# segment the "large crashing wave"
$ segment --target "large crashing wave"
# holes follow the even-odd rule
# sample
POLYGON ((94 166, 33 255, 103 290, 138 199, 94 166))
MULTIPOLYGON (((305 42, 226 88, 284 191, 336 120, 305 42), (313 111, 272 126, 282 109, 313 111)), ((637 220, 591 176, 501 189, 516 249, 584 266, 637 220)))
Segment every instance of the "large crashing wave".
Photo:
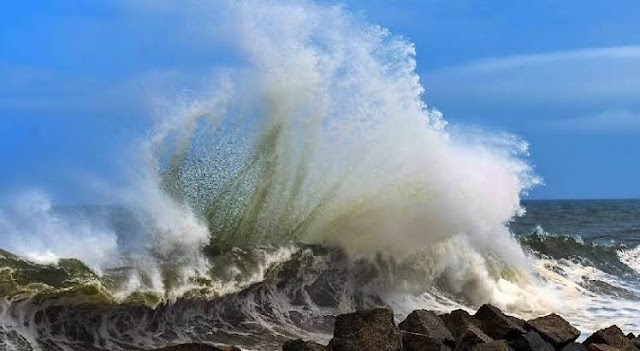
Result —
MULTIPOLYGON (((448 127, 439 112, 428 108, 423 99, 424 89, 416 72, 415 49, 411 43, 338 7, 302 1, 225 1, 210 4, 213 27, 224 31, 226 48, 239 64, 217 69, 207 88, 182 97, 141 147, 140 157, 135 159, 139 176, 122 200, 136 215, 141 229, 115 240, 109 231, 98 233, 108 244, 100 244, 115 260, 92 254, 84 255, 47 245, 44 257, 71 256, 82 258, 97 271, 113 272, 116 267, 126 267, 126 279, 108 286, 119 302, 139 290, 157 291, 173 298, 211 282, 211 275, 221 263, 211 259, 241 249, 250 251, 264 246, 287 247, 291 244, 320 244, 340 247, 357 257, 389 256, 411 268, 415 283, 429 285, 435 281, 474 304, 490 302, 502 307, 525 311, 542 309, 526 256, 505 225, 522 212, 518 197, 538 181, 525 160, 528 145, 516 137, 448 127)), ((8 249, 32 257, 42 257, 41 251, 1 241, 8 249)), ((96 239, 94 227, 89 226, 78 241, 96 239)), ((38 229, 28 232, 39 240, 55 240, 38 229)), ((20 234, 13 220, 4 217, 3 227, 20 234)))
POLYGON ((412 44, 345 11, 342 7, 323 6, 303 1, 278 2, 231 2, 222 8, 234 48, 246 62, 240 67, 226 69, 215 83, 210 96, 193 100, 163 125, 148 146, 162 174, 162 184, 175 201, 187 203, 207 223, 212 235, 211 246, 216 250, 290 242, 317 243, 342 246, 352 253, 365 255, 383 252, 424 265, 431 277, 445 275, 453 288, 477 302, 490 301, 502 306, 513 305, 526 306, 524 291, 502 279, 527 276, 527 259, 505 226, 520 210, 519 195, 538 181, 521 157, 526 154, 526 144, 513 136, 450 132, 440 113, 429 109, 424 102, 412 44))

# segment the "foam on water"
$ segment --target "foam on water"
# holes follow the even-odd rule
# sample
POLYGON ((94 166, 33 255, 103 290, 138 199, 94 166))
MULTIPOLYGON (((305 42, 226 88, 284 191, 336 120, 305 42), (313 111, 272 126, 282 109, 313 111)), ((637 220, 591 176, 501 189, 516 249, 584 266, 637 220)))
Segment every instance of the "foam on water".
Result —
POLYGON ((539 259, 536 265, 537 272, 547 281, 547 285, 550 290, 550 296, 554 296, 563 302, 555 306, 554 312, 562 315, 583 332, 583 335, 587 335, 599 329, 615 324, 625 331, 634 331, 640 329, 640 320, 637 316, 640 312, 640 288, 636 285, 626 283, 618 277, 601 271, 591 266, 587 266, 570 260, 539 259), (598 289, 598 285, 592 285, 605 283, 606 291, 598 289))
POLYGON ((619 250, 617 253, 620 260, 622 262, 640 274, 640 246, 630 249, 619 250))

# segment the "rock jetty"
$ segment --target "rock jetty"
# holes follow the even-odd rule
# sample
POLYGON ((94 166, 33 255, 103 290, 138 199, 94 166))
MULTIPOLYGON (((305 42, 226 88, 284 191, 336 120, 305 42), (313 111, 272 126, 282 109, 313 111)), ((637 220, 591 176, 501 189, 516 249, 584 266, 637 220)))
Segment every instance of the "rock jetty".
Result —
MULTIPOLYGON (((581 343, 576 342, 582 333, 559 315, 553 314, 525 321, 505 314, 495 306, 484 304, 474 315, 462 310, 457 310, 444 314, 437 314, 433 311, 423 310, 415 310, 397 325, 392 309, 382 308, 364 310, 336 316, 333 338, 326 346, 307 340, 288 340, 282 347, 282 351, 640 351, 640 337, 636 337, 633 333, 626 334, 615 325, 599 330, 588 337, 581 343)), ((220 348, 203 345, 191 344, 171 347, 161 350, 172 351, 240 350, 232 347, 220 348)))

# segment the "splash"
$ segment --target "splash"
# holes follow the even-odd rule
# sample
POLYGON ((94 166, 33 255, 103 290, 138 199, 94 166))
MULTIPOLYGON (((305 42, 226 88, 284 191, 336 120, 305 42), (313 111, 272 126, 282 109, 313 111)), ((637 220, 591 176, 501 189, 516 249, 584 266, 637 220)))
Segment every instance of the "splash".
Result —
MULTIPOLYGON (((238 63, 217 69, 207 88, 182 95, 163 112, 166 116, 142 144, 135 162, 136 174, 134 185, 121 196, 123 203, 135 213, 140 230, 122 235, 75 227, 64 228, 77 241, 72 245, 48 245, 62 237, 61 230, 46 231, 46 235, 18 230, 24 238, 44 238, 42 247, 31 252, 27 244, 10 243, 9 247, 38 261, 68 256, 81 258, 97 269, 128 267, 126 283, 119 287, 122 297, 144 289, 179 296, 198 285, 212 267, 210 258, 237 249, 250 250, 264 246, 285 247, 293 243, 340 246, 352 255, 368 257, 381 253, 422 268, 420 279, 444 279, 452 290, 475 303, 490 301, 504 307, 536 310, 539 306, 528 267, 530 261, 505 225, 521 212, 519 196, 540 181, 526 162, 527 144, 517 137, 449 126, 440 112, 428 108, 423 99, 424 89, 416 72, 415 49, 410 42, 347 11, 344 7, 299 0, 279 1, 246 1, 212 2, 208 11, 216 28, 224 28, 225 49, 238 63), (96 252, 81 250, 86 246, 99 247, 96 252)), ((221 29, 214 29, 210 36, 219 38, 221 29)))
POLYGON ((414 45, 380 27, 368 23, 339 6, 327 6, 305 1, 240 1, 220 4, 229 44, 243 65, 224 69, 212 83, 209 92, 185 97, 146 146, 162 176, 162 186, 175 202, 188 204, 207 224, 212 236, 210 250, 217 252, 240 248, 296 242, 338 245, 359 256, 384 252, 407 261, 447 242, 458 243, 463 253, 479 259, 455 259, 442 255, 439 270, 457 280, 474 280, 485 283, 464 287, 465 282, 455 283, 467 294, 475 294, 473 301, 488 300, 503 305, 516 306, 523 301, 504 296, 522 293, 522 282, 509 287, 504 278, 510 272, 527 272, 528 259, 505 225, 521 212, 519 195, 539 182, 526 162, 527 144, 513 136, 449 127, 439 111, 430 110, 423 101, 423 88, 417 75, 414 45))
POLYGON ((37 263, 50 264, 58 262, 61 257, 73 257, 82 260, 98 271, 105 266, 114 255, 117 249, 117 237, 114 231, 102 224, 93 222, 81 215, 71 216, 62 215, 54 210, 50 199, 45 193, 33 190, 17 196, 9 207, 0 210, 0 247, 21 255, 37 263))

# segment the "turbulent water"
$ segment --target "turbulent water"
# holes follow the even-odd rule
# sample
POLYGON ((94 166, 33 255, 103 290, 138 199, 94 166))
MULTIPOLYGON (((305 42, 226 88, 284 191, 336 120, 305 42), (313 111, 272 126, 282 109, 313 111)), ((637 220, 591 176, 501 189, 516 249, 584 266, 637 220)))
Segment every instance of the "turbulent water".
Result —
POLYGON ((527 162, 527 143, 514 136, 447 124, 440 113, 426 106, 411 43, 340 7, 301 1, 233 1, 201 2, 194 14, 210 13, 212 37, 225 37, 224 48, 239 62, 234 66, 212 64, 213 77, 200 85, 207 87, 166 103, 170 107, 129 161, 134 170, 130 186, 113 190, 118 206, 57 207, 44 191, 25 191, 6 201, 0 217, 0 350, 139 350, 190 341, 235 344, 248 349, 278 349, 283 340, 297 336, 327 342, 336 314, 374 306, 389 305, 401 316, 418 307, 445 311, 457 308, 472 309, 487 301, 523 318, 558 311, 586 332, 612 322, 632 331, 640 330, 640 241, 640 203, 631 201, 553 202, 521 202, 519 198, 540 181, 527 162))

